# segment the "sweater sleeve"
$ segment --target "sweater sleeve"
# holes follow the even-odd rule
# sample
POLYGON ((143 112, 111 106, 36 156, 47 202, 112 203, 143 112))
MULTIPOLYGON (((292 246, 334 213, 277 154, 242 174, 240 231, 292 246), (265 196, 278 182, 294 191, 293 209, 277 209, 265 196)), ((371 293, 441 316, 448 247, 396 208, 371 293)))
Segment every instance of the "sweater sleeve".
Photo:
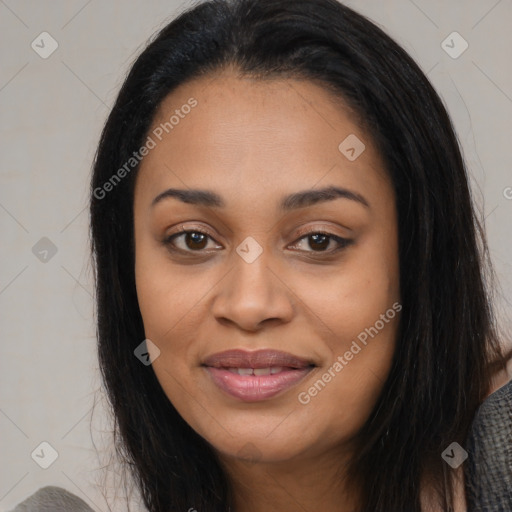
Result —
POLYGON ((468 504, 468 512, 512 512, 512 380, 487 397, 477 411, 466 444, 468 458, 464 469, 468 504))
POLYGON ((36 491, 15 507, 11 512, 95 512, 81 498, 63 488, 55 486, 46 486, 36 491))

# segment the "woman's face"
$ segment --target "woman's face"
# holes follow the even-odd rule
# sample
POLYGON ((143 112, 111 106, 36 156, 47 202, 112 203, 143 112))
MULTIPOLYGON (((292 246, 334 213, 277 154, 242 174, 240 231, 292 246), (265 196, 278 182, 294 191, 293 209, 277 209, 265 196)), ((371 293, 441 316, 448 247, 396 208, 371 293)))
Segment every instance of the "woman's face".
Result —
POLYGON ((242 78, 227 72, 181 85, 165 99, 149 132, 151 149, 142 161, 136 183, 134 205, 137 293, 146 336, 160 351, 152 350, 153 369, 165 393, 185 421, 225 458, 251 458, 269 462, 286 461, 315 456, 349 441, 368 418, 390 369, 398 323, 400 306, 396 210, 392 186, 371 140, 324 88, 311 82, 280 79, 266 81, 242 78))

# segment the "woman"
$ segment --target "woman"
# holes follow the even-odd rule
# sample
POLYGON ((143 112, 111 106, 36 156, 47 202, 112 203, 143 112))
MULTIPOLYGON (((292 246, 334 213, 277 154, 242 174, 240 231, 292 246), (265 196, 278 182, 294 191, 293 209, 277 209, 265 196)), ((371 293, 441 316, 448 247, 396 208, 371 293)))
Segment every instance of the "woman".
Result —
POLYGON ((249 512, 276 510, 395 511, 460 510, 479 504, 463 476, 468 453, 464 448, 477 409, 489 393, 509 380, 484 279, 486 261, 485 240, 473 208, 465 167, 449 116, 428 80, 404 50, 368 20, 334 0, 212 0, 190 9, 160 31, 133 65, 104 128, 97 153, 91 187, 91 233, 97 281, 98 338, 101 369, 116 420, 117 447, 129 465, 150 512, 183 510, 249 512))

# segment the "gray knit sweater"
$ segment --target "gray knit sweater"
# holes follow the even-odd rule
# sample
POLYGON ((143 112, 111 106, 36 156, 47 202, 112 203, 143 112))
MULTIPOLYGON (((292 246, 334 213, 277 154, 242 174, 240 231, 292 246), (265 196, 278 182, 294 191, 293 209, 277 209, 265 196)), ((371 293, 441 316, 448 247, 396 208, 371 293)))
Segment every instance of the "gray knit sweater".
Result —
POLYGON ((466 445, 468 457, 464 467, 468 500, 468 512, 512 512, 512 380, 490 395, 479 408, 475 417, 466 445))

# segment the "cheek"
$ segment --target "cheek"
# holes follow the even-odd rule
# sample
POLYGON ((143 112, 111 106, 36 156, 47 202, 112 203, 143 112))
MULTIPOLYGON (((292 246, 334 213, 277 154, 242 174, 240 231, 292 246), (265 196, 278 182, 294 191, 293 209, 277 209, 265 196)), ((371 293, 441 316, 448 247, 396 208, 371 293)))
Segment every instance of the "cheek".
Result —
POLYGON ((201 307, 201 298, 205 296, 209 288, 205 279, 194 281, 177 272, 167 272, 160 270, 166 266, 154 267, 145 271, 141 271, 136 279, 138 299, 146 337, 155 343, 160 350, 160 355, 153 365, 154 367, 163 366, 173 374, 181 368, 185 371, 186 367, 192 364, 193 350, 197 348, 193 341, 200 325, 201 307))
POLYGON ((137 293, 146 337, 156 344, 160 351, 158 356, 152 362, 152 368, 165 394, 187 423, 194 425, 198 422, 194 419, 200 417, 204 410, 201 406, 201 399, 197 390, 196 376, 190 368, 198 362, 194 358, 198 347, 193 343, 200 324, 200 301, 207 291, 204 280, 193 282, 178 272, 164 272, 166 265, 154 266, 145 268, 141 266, 137 279, 137 293))
POLYGON ((138 302, 145 329, 146 337, 162 342, 173 337, 173 333, 178 330, 188 321, 188 315, 193 315, 195 306, 199 304, 208 289, 208 283, 205 278, 197 279, 197 273, 190 267, 181 269, 171 265, 164 249, 158 247, 155 243, 141 237, 140 242, 136 249, 135 278, 138 302))
POLYGON ((145 244, 141 242, 136 253, 135 276, 138 301, 146 337, 156 344, 160 351, 158 357, 153 360, 152 367, 164 392, 186 421, 191 422, 195 414, 200 416, 203 411, 200 404, 205 401, 201 396, 197 375, 198 358, 202 347, 197 343, 200 338, 207 338, 201 330, 209 318, 208 299, 219 279, 218 273, 187 266, 179 267, 171 264, 165 252, 149 243, 145 244), (190 416, 191 410, 196 412, 190 416))
POLYGON ((341 433, 344 438, 348 439, 357 433, 369 416, 380 394, 390 370, 396 344, 396 338, 401 307, 398 298, 387 292, 388 288, 383 286, 380 293, 369 287, 353 286, 355 288, 347 287, 337 295, 339 299, 334 306, 325 300, 323 306, 327 314, 323 316, 331 334, 323 338, 328 346, 328 355, 323 366, 319 368, 316 376, 298 390, 298 401, 307 411, 307 416, 312 419, 319 419, 320 436, 326 445, 339 439, 341 433))
POLYGON ((163 251, 154 247, 141 236, 139 244, 136 248, 135 278, 138 302, 144 327, 145 336, 155 344, 160 351, 158 357, 153 359, 152 366, 158 379, 169 398, 176 393, 180 382, 184 381, 182 375, 186 370, 186 365, 188 361, 188 348, 190 344, 190 334, 197 326, 193 319, 194 305, 200 298, 200 290, 196 290, 182 273, 170 270, 163 251), (189 337, 183 336, 186 331, 189 337))
POLYGON ((350 260, 342 270, 332 275, 330 279, 322 280, 322 288, 313 287, 310 279, 301 276, 297 282, 298 293, 314 314, 311 319, 324 329, 324 341, 328 346, 328 355, 325 359, 325 365, 319 370, 315 379, 300 389, 299 402, 308 409, 310 418, 321 418, 326 430, 322 433, 326 442, 337 437, 341 431, 348 436, 355 434, 367 419, 381 391, 390 369, 395 349, 401 307, 399 289, 399 269, 394 247, 391 243, 387 248, 379 250, 373 249, 359 252, 358 257, 350 260))
POLYGON ((378 332, 382 331, 382 337, 387 336, 391 322, 399 314, 392 305, 400 301, 398 262, 391 246, 387 255, 385 250, 376 250, 370 246, 361 248, 356 255, 349 258, 337 269, 322 276, 297 273, 294 279, 294 290, 307 307, 303 311, 310 316, 310 323, 316 322, 318 326, 324 333, 324 339, 328 341, 333 357, 348 349, 352 340, 360 336, 363 340, 368 329, 372 330, 376 323, 378 332))

